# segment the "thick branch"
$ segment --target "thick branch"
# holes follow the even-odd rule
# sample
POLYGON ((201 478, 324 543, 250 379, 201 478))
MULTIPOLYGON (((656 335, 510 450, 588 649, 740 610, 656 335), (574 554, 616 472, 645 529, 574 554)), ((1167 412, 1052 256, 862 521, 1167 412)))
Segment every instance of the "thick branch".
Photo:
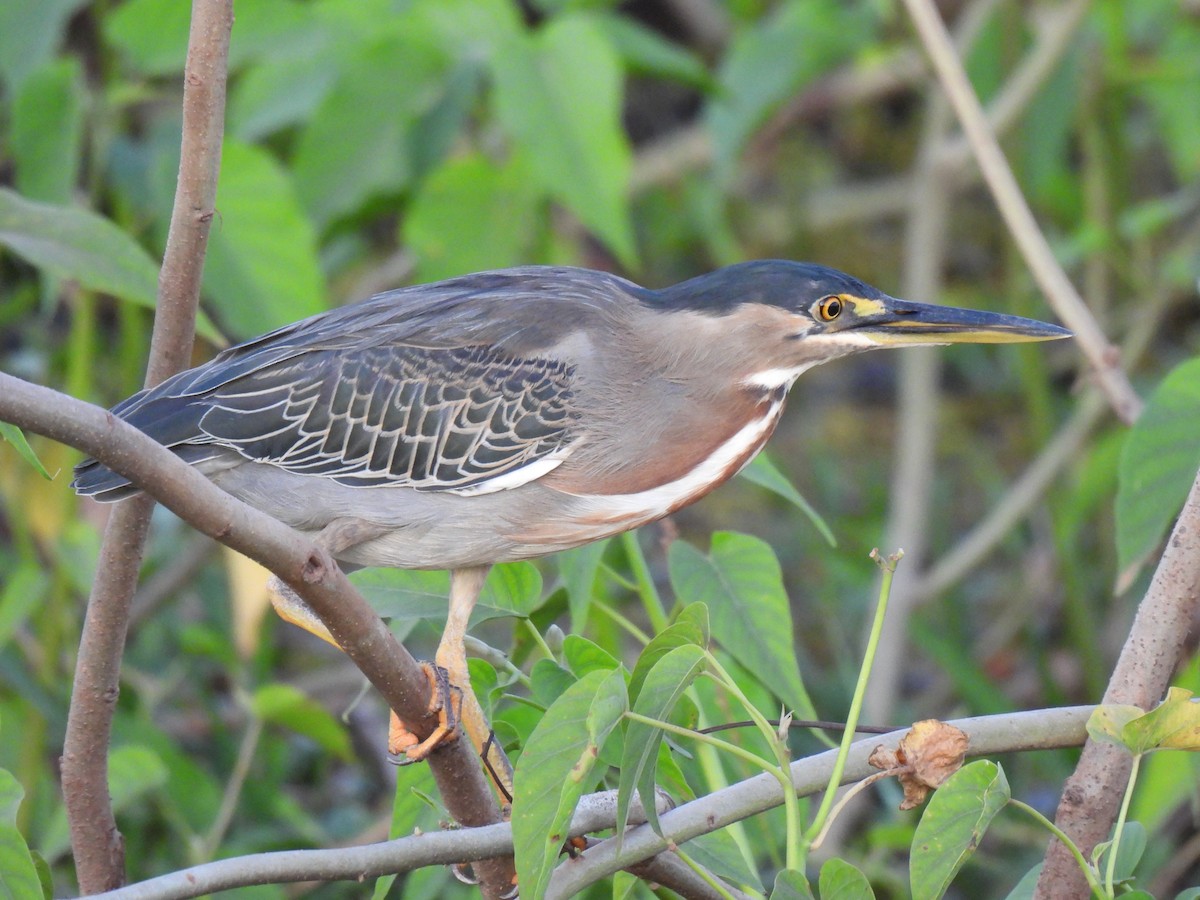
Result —
MULTIPOLYGON (((105 410, 0 372, 0 419, 82 450, 123 475, 197 529, 268 567, 305 600, 391 707, 421 735, 428 734, 435 724, 427 709, 429 690, 424 674, 325 551, 303 535, 230 496, 147 436, 105 410)), ((445 805, 458 822, 471 826, 491 824, 501 815, 468 742, 458 741, 434 753, 429 760, 445 805)), ((495 896, 508 890, 512 872, 507 863, 476 867, 488 896, 495 896)))
MULTIPOLYGON (((79 883, 83 893, 92 893, 124 882, 123 840, 114 820, 108 789, 108 747, 133 594, 135 590, 153 504, 149 497, 140 497, 116 509, 107 523, 81 638, 62 756, 62 783, 79 883)), ((194 0, 185 68, 181 160, 174 206, 158 288, 157 306, 146 379, 147 387, 184 368, 190 357, 206 247, 214 208, 224 122, 227 58, 233 17, 232 0, 194 0)))
MULTIPOLYGON (((1184 644, 1200 606, 1200 478, 1198 474, 1145 596, 1142 600, 1106 691, 1103 703, 1132 704, 1147 710, 1161 699, 1181 658, 1184 644)), ((1130 754, 1115 746, 1088 742, 1074 773, 1066 782, 1055 823, 1074 840, 1088 857, 1096 844, 1108 838, 1130 770, 1130 754)), ((1087 890, 1073 858, 1057 840, 1049 848, 1036 896, 1045 898, 1083 895, 1087 890)))

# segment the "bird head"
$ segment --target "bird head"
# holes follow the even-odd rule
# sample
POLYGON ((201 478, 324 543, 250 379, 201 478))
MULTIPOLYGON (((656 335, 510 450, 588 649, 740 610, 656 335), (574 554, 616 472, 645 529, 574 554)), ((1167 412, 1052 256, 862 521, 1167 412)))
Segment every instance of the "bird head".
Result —
POLYGON ((753 334, 756 370, 745 377, 747 383, 767 388, 787 385, 813 365, 867 350, 898 346, 937 345, 955 343, 1007 343, 1052 340, 1070 337, 1072 332, 1058 326, 1016 316, 899 300, 839 270, 817 265, 781 260, 764 260, 733 265, 658 292, 662 302, 669 308, 694 311, 721 320, 730 333, 753 334))

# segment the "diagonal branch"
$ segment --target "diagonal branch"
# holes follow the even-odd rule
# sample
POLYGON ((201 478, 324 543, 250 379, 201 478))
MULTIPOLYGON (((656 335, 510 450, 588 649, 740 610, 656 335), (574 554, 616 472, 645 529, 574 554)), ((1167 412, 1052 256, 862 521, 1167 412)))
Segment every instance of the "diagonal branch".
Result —
MULTIPOLYGON (((116 825, 108 792, 108 753, 113 713, 119 692, 120 668, 134 593, 153 506, 152 498, 143 495, 115 509, 106 526, 82 633, 63 748, 62 783, 80 887, 85 894, 120 885, 125 880, 123 839, 116 825)), ((186 366, 191 352, 207 240, 213 216, 223 131, 228 51, 233 18, 232 0, 194 0, 184 79, 182 146, 178 182, 160 279, 146 384, 150 387, 186 366)))
MULTIPOLYGON (((156 442, 107 411, 43 387, 0 373, 0 419, 82 450, 129 479, 198 530, 268 567, 304 599, 391 707, 423 737, 436 725, 428 710, 429 689, 424 674, 325 551, 302 534, 228 495, 156 442)), ((468 742, 457 741, 429 757, 445 807, 461 824, 473 826, 497 823, 501 815, 468 742)), ((476 866, 486 896, 498 896, 511 888, 511 860, 476 866)))
POLYGON ((1132 423, 1140 413, 1142 402, 1130 384, 1121 366, 1119 352, 1111 345, 1080 295, 1058 262, 1036 221, 1002 152, 932 0, 905 0, 905 4, 963 129, 999 211, 1040 288, 1065 324, 1073 330, 1100 386, 1117 416, 1126 423, 1132 423))

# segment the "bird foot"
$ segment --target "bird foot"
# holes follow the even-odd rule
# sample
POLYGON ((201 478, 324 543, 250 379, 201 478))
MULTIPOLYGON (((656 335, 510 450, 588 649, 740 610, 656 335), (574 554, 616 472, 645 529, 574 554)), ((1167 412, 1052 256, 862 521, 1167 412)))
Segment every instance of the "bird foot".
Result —
POLYGON ((422 661, 420 665, 430 685, 431 692, 428 712, 438 714, 438 724, 429 736, 421 741, 393 711, 389 727, 388 750, 389 758, 395 765, 407 765, 425 760, 436 748, 452 743, 458 739, 462 702, 462 689, 451 682, 445 668, 422 661))

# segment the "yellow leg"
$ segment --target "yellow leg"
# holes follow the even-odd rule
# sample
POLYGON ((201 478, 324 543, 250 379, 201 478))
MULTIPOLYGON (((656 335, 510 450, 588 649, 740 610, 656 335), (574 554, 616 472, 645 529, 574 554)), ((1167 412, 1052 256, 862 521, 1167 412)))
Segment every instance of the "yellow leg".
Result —
MULTIPOLYGON (((464 643, 470 616, 485 581, 489 566, 452 570, 447 624, 435 655, 435 666, 446 674, 449 689, 446 693, 452 708, 446 712, 451 720, 444 722, 438 733, 445 731, 447 724, 455 733, 460 722, 469 740, 485 761, 489 775, 506 801, 512 798, 512 767, 502 750, 494 741, 490 742, 491 728, 471 687, 464 643)), ((402 752, 411 760, 422 759, 446 737, 440 735, 437 741, 428 739, 415 746, 415 739, 394 719, 390 737, 392 752, 402 752)), ((439 692, 434 683, 438 674, 427 669, 436 698, 439 692)))

